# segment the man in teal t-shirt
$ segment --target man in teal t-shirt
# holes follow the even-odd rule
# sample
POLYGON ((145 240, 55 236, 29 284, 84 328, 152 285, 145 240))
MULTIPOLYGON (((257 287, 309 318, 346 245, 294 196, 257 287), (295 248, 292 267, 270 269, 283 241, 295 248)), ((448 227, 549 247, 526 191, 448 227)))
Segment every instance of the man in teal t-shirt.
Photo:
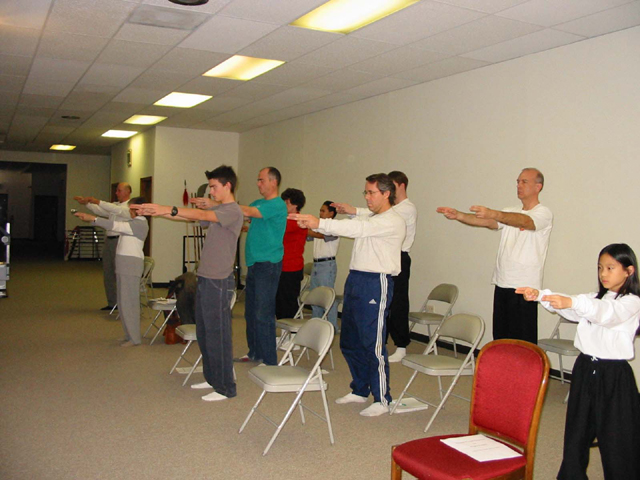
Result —
POLYGON ((287 216, 286 203, 279 197, 278 190, 281 179, 280 171, 273 167, 266 167, 259 172, 257 183, 259 191, 263 198, 253 202, 248 206, 240 206, 245 216, 251 220, 246 241, 245 254, 247 267, 245 311, 247 341, 249 352, 236 360, 241 362, 261 361, 268 365, 277 365, 275 322, 275 300, 282 264, 283 252, 283 238, 286 226, 287 216))

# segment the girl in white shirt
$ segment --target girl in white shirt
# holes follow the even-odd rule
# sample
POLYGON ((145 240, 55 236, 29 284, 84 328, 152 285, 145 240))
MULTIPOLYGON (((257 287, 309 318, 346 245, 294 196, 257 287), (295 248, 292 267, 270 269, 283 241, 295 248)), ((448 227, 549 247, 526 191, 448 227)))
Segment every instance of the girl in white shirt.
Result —
POLYGON ((539 301, 548 311, 557 312, 567 319, 578 323, 574 344, 581 352, 574 365, 565 428, 563 460, 557 479, 586 480, 590 449, 596 437, 600 448, 605 479, 640 479, 640 398, 633 371, 628 363, 634 356, 634 340, 640 319, 640 286, 638 278, 636 255, 627 244, 610 244, 599 253, 598 270, 599 292, 572 296, 526 287, 515 290, 529 301, 539 301))

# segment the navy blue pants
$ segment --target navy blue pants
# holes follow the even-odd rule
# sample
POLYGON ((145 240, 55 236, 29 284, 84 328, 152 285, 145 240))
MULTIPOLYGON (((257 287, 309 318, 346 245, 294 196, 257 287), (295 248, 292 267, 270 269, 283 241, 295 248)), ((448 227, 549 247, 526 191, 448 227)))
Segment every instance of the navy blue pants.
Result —
POLYGON ((260 360, 269 365, 277 365, 275 316, 276 306, 276 294, 282 265, 282 261, 276 263, 266 262, 258 262, 249 267, 246 280, 245 312, 247 341, 249 349, 248 356, 253 360, 260 360))
POLYGON ((340 347, 349 367, 353 379, 350 385, 353 394, 367 398, 371 393, 375 401, 387 406, 391 399, 389 391, 389 369, 385 342, 386 334, 386 321, 393 294, 393 277, 389 275, 351 270, 345 283, 340 347))

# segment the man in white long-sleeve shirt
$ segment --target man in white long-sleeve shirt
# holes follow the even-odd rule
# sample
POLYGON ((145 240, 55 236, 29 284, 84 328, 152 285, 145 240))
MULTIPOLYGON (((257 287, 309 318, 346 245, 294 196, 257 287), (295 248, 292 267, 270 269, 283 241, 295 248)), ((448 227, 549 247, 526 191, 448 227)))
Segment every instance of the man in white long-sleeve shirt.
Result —
POLYGON ((326 235, 335 235, 354 238, 349 274, 345 285, 340 346, 352 374, 351 393, 337 399, 337 404, 364 403, 371 393, 374 403, 359 413, 364 416, 377 416, 388 412, 391 399, 389 391, 389 369, 385 342, 386 332, 386 321, 393 294, 393 276, 398 275, 401 269, 401 249, 405 236, 406 227, 403 218, 392 209, 395 199, 395 185, 388 175, 381 173, 367 177, 364 194, 369 212, 346 220, 319 219, 311 215, 293 214, 288 217, 297 220, 301 227, 314 229, 326 235))
MULTIPOLYGON (((84 205, 94 214, 100 217, 104 217, 112 221, 130 221, 131 219, 129 212, 129 202, 132 191, 131 187, 127 182, 118 183, 115 194, 118 201, 113 203, 101 201, 93 197, 83 197, 77 196, 73 198, 81 204, 84 205)), ((117 292, 115 266, 116 254, 116 250, 120 233, 113 230, 107 230, 102 252, 103 272, 105 293, 107 298, 107 305, 100 310, 111 310, 117 303, 117 292)))

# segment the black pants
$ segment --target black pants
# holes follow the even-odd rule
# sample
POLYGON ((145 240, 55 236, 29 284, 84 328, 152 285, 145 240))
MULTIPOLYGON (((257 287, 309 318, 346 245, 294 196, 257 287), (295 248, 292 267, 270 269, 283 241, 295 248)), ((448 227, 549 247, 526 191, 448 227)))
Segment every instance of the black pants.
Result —
POLYGON ((299 307, 297 301, 300 291, 302 279, 304 274, 303 270, 289 272, 281 272, 276 295, 276 319, 287 318, 293 318, 297 312, 299 307))
POLYGON ((557 478, 561 480, 582 480, 588 478, 586 474, 591 444, 597 438, 606 480, 640 479, 640 402, 636 383, 633 372, 628 362, 623 360, 599 360, 580 353, 574 365, 565 426, 563 461, 557 478))
POLYGON ((493 328, 493 339, 496 340, 506 338, 524 340, 536 344, 538 339, 538 306, 537 302, 529 302, 525 300, 523 295, 515 294, 515 289, 511 288, 503 288, 496 286, 494 293, 493 328))
POLYGON ((387 322, 387 336, 386 340, 387 342, 390 334, 397 348, 406 348, 410 342, 410 337, 408 317, 409 311, 409 284, 411 263, 411 259, 408 252, 401 252, 401 271, 398 276, 393 277, 394 281, 393 299, 390 307, 389 316, 387 322))

